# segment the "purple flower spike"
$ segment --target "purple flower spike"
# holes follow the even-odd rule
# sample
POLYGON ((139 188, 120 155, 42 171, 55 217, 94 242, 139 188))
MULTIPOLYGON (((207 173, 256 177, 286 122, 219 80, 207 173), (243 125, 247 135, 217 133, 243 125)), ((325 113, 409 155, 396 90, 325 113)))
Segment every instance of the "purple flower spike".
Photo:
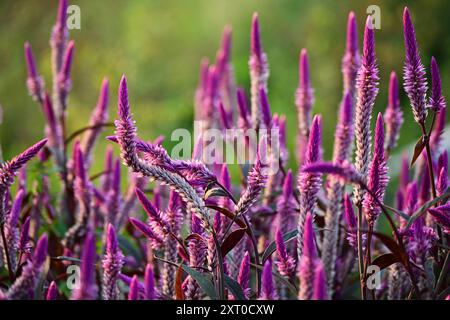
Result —
POLYGON ((239 114, 238 126, 241 130, 242 129, 246 130, 251 128, 251 122, 249 114, 249 110, 246 97, 244 92, 241 88, 237 88, 237 102, 239 114))
POLYGON ((257 13, 254 13, 252 19, 251 40, 251 48, 252 54, 256 55, 257 57, 261 57, 262 53, 260 38, 260 33, 258 15, 257 13))
POLYGON ((9 228, 16 228, 19 220, 20 214, 22 208, 22 204, 25 192, 23 189, 22 189, 17 192, 17 193, 14 199, 14 201, 9 214, 8 225, 9 228))
POLYGON ((441 196, 444 194, 448 187, 448 161, 447 152, 443 152, 439 158, 438 161, 438 173, 439 171, 438 179, 436 185, 437 196, 441 196))
POLYGON ((227 111, 226 111, 224 106, 222 102, 219 102, 218 106, 220 117, 221 123, 224 129, 230 129, 231 127, 230 123, 229 122, 227 111))
POLYGON ((53 281, 52 281, 47 291, 46 298, 46 300, 57 300, 58 296, 58 289, 56 283, 53 281))
POLYGON ((355 214, 352 203, 349 196, 345 193, 344 200, 344 218, 346 222, 347 226, 347 241, 348 239, 350 245, 356 250, 357 248, 357 222, 355 214))
POLYGON ((57 19, 52 31, 50 42, 52 49, 52 64, 53 74, 55 78, 60 71, 63 63, 63 59, 64 51, 66 47, 68 36, 67 20, 67 16, 68 0, 60 0, 58 10, 57 19))
POLYGON ((137 276, 138 275, 134 275, 131 281, 130 288, 129 286, 128 300, 139 300, 139 282, 137 276))
POLYGON ((388 105, 384 114, 384 120, 386 124, 386 133, 385 150, 389 153, 396 147, 400 134, 400 130, 403 123, 403 113, 400 107, 400 103, 398 95, 398 82, 397 77, 394 71, 392 71, 390 76, 389 89, 388 105))
MULTIPOLYGON (((362 64, 358 72, 357 83, 357 96, 355 118, 355 130, 356 146, 355 165, 356 169, 362 176, 366 176, 369 165, 370 147, 371 143, 370 128, 370 124, 373 108, 378 91, 378 69, 375 54, 375 45, 374 28, 372 28, 372 16, 367 17, 364 35, 364 42, 362 64)), ((359 186, 355 186, 354 197, 355 203, 359 205, 362 201, 365 192, 359 186)))
POLYGON ((400 191, 401 191, 406 194, 406 189, 408 185, 409 181, 409 165, 408 154, 405 152, 402 156, 401 168, 399 176, 399 185, 400 191))
POLYGON ((160 238, 164 240, 170 231, 170 227, 168 223, 166 218, 161 214, 147 198, 146 196, 140 189, 136 188, 136 194, 139 201, 147 214, 150 222, 150 226, 154 233, 158 235, 159 239, 160 238))
POLYGON ((260 32, 258 14, 254 13, 252 21, 251 36, 251 51, 249 63, 250 70, 251 90, 251 107, 252 125, 258 129, 261 121, 260 104, 259 92, 260 88, 262 86, 267 94, 267 82, 269 74, 266 54, 263 51, 260 39, 260 32))
POLYGON ((29 234, 30 222, 31 218, 29 217, 28 216, 22 226, 21 231, 19 243, 19 251, 26 253, 30 252, 29 251, 30 246, 29 243, 29 234))
POLYGON ((342 183, 352 183, 359 184, 363 182, 363 178, 360 174, 356 172, 355 168, 348 162, 344 162, 340 165, 335 165, 331 163, 327 162, 318 162, 310 165, 306 165, 302 167, 302 172, 307 173, 319 173, 335 175, 339 177, 342 181, 342 183))
POLYGON ((26 65, 27 63, 27 73, 28 71, 27 85, 29 93, 35 101, 42 103, 44 87, 44 82, 42 78, 38 73, 36 66, 34 56, 30 45, 27 41, 24 46, 26 65))
POLYGON ((249 297, 250 293, 249 283, 250 279, 250 257, 248 251, 244 254, 243 260, 241 262, 240 266, 237 280, 243 290, 246 297, 247 298, 249 297))
POLYGON ((33 262, 34 266, 38 269, 43 265, 46 260, 48 252, 48 240, 47 235, 43 234, 39 239, 36 245, 36 246, 33 257, 33 262))
MULTIPOLYGON (((0 165, 0 202, 3 200, 7 191, 14 182, 14 178, 17 174, 20 169, 40 151, 47 142, 47 139, 44 139, 34 145, 30 147, 20 154, 15 157, 11 160, 4 163, 0 165)), ((0 225, 5 222, 6 214, 5 209, 2 203, 0 210, 0 225)))
POLYGON ((119 248, 115 230, 112 224, 108 224, 107 228, 106 251, 102 262, 103 270, 103 299, 108 300, 119 300, 119 291, 117 283, 121 269, 124 263, 124 257, 122 253, 119 248))
POLYGON ((145 296, 146 300, 155 300, 155 289, 154 278, 153 269, 151 265, 147 264, 145 271, 144 281, 145 283, 145 296))
POLYGON ((347 35, 346 48, 345 53, 342 60, 342 68, 344 87, 344 92, 349 92, 353 100, 355 94, 356 86, 356 81, 358 70, 360 66, 361 62, 358 45, 358 39, 356 17, 354 12, 350 12, 348 16, 347 25, 347 35))
POLYGON ((267 129, 271 128, 271 117, 272 119, 268 98, 265 91, 263 87, 260 87, 259 92, 261 109, 262 121, 264 125, 267 129))
POLYGON ((306 49, 302 49, 300 54, 299 63, 299 81, 296 93, 296 97, 295 101, 297 109, 298 125, 297 150, 299 150, 297 155, 300 165, 303 164, 306 150, 305 146, 306 146, 311 125, 312 117, 311 113, 312 107, 314 101, 313 90, 310 83, 308 58, 306 49))
MULTIPOLYGON (((297 248, 299 260, 302 255, 303 243, 303 233, 305 218, 308 212, 314 214, 318 194, 321 184, 321 173, 316 172, 312 173, 301 170, 298 176, 298 185, 300 193, 300 213, 298 223, 297 248)), ((313 120, 310 133, 308 147, 308 148, 303 166, 308 165, 321 161, 322 156, 321 143, 321 116, 316 115, 313 120)))
POLYGON ((405 51, 404 80, 404 88, 410 101, 415 121, 419 124, 423 124, 425 120, 427 112, 426 111, 426 101, 427 83, 425 69, 421 61, 418 46, 415 35, 414 27, 407 7, 405 7, 403 16, 405 51))
POLYGON ((265 262, 262 274, 262 286, 261 295, 258 300, 277 300, 278 296, 275 287, 274 288, 272 269, 272 264, 270 259, 269 259, 265 262))
POLYGON ((446 123, 446 108, 444 108, 440 110, 440 111, 437 115, 436 120, 436 124, 431 134, 430 141, 431 147, 433 152, 437 152, 438 153, 442 151, 442 142, 442 135, 444 131, 446 123))
POLYGON ((446 105, 445 99, 442 94, 442 86, 439 68, 436 61, 433 56, 431 59, 431 72, 432 90, 430 99, 429 106, 432 110, 436 112, 440 112, 446 105))
POLYGON ((95 238, 94 234, 89 232, 86 237, 83 247, 81 267, 80 274, 80 286, 74 290, 72 296, 72 300, 95 300, 97 297, 97 287, 95 279, 96 275, 95 269, 96 251, 95 242, 95 238))
POLYGON ((314 281, 314 290, 312 299, 315 300, 328 300, 326 286, 325 274, 323 264, 319 261, 315 270, 314 281))
POLYGON ((313 293, 313 283, 315 274, 315 270, 317 262, 317 253, 315 241, 315 235, 313 227, 313 219, 312 214, 308 213, 305 220, 305 227, 303 237, 303 252, 299 262, 299 277, 300 281, 299 300, 308 300, 312 299, 313 293))
POLYGON ((275 240, 277 253, 278 257, 278 261, 276 263, 279 272, 282 276, 290 278, 295 270, 295 262, 293 258, 287 253, 285 245, 281 231, 278 229, 276 232, 275 240))
POLYGON ((138 229, 141 233, 152 241, 153 246, 157 246, 156 247, 164 242, 163 238, 161 236, 150 229, 150 227, 145 224, 137 219, 130 217, 129 220, 133 225, 136 229, 138 229))
MULTIPOLYGON (((375 131, 374 153, 372 162, 369 170, 369 174, 367 186, 374 194, 380 202, 383 202, 384 195, 389 178, 387 173, 388 169, 386 163, 384 153, 384 127, 382 114, 380 112, 378 115, 375 131)), ((373 226, 377 218, 381 212, 381 209, 372 195, 368 194, 365 198, 363 204, 365 211, 366 218, 370 226, 373 226)))
POLYGON ((70 41, 68 44, 65 54, 62 67, 61 74, 63 80, 68 81, 70 80, 71 74, 72 63, 73 61, 74 41, 70 41))

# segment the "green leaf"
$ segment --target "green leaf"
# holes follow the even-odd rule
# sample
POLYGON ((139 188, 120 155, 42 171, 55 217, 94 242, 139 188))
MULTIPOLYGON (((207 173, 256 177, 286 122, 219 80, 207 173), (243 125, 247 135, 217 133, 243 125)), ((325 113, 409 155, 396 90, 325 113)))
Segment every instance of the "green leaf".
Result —
POLYGON ((215 291, 214 285, 211 278, 209 274, 199 272, 183 264, 181 265, 180 265, 186 273, 194 279, 205 293, 209 297, 214 300, 217 300, 216 289, 215 291))
MULTIPOLYGON (((265 262, 271 255, 276 249, 276 245, 274 240, 273 242, 271 242, 265 250, 262 257, 262 264, 266 263, 265 262)), ((293 230, 289 232, 288 232, 283 235, 283 240, 286 244, 287 243, 296 237, 298 232, 297 230, 293 230)))
POLYGON ((377 257, 372 261, 372 265, 376 265, 382 270, 386 268, 395 263, 400 262, 396 256, 392 253, 385 253, 387 254, 383 254, 377 257))
POLYGON ((413 157, 410 164, 410 167, 412 167, 422 152, 426 145, 426 144, 423 138, 421 136, 415 145, 413 157))
POLYGON ((72 257, 64 256, 58 256, 53 258, 54 260, 69 261, 79 263, 81 263, 81 259, 76 258, 72 257))
POLYGON ((232 294, 236 299, 237 300, 247 300, 243 291, 239 283, 233 279, 226 275, 225 276, 225 286, 229 289, 232 294))

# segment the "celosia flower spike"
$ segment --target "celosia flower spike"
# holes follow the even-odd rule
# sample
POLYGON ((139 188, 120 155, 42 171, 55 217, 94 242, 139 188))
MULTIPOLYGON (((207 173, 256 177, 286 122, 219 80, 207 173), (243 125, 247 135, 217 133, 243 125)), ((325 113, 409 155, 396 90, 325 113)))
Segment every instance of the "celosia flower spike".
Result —
POLYGON ((117 282, 119 278, 119 274, 124 263, 124 257, 122 253, 119 248, 116 233, 114 228, 111 223, 107 225, 106 251, 102 262, 103 270, 103 299, 108 300, 119 300, 119 291, 117 282))
POLYGON ((400 103, 398 95, 398 82, 396 74, 393 70, 390 75, 388 105, 384 114, 384 120, 386 124, 386 133, 385 150, 389 153, 396 147, 398 139, 400 134, 400 130, 403 123, 403 113, 400 107, 400 103))
POLYGON ((272 269, 272 264, 270 259, 269 259, 265 262, 262 274, 262 286, 261 295, 258 300, 274 300, 278 299, 278 296, 275 287, 274 288, 272 269))
POLYGON ((275 238, 276 248, 278 259, 276 263, 279 272, 282 276, 290 278, 295 270, 295 262, 293 258, 287 253, 284 241, 283 236, 279 228, 276 232, 275 238))
POLYGON ((246 251, 244 255, 243 260, 241 261, 238 275, 237 280, 243 290, 246 297, 247 298, 249 297, 250 293, 249 283, 250 279, 250 257, 248 251, 246 251))
POLYGON ((356 17, 353 11, 348 14, 347 27, 346 49, 342 61, 343 84, 343 89, 344 93, 349 92, 353 102, 356 88, 356 81, 358 70, 360 66, 361 62, 358 45, 358 39, 356 17))
POLYGON ((24 46, 26 65, 27 63, 27 71, 28 75, 27 80, 27 85, 29 93, 35 101, 42 103, 44 87, 44 82, 42 78, 38 73, 33 53, 30 45, 27 41, 24 46))
POLYGON ((404 36, 405 48, 404 80, 404 88, 409 98, 415 120, 417 123, 422 125, 425 121, 427 113, 426 108, 426 102, 427 82, 425 73, 425 69, 421 61, 418 45, 416 39, 414 28, 408 8, 405 7, 403 15, 404 36))
POLYGON ((264 124, 264 128, 269 129, 271 128, 271 118, 272 118, 271 114, 269 101, 266 93, 263 87, 260 87, 259 92, 260 101, 261 109, 262 123, 264 124))
POLYGON ((443 227, 443 230, 446 234, 450 234, 450 205, 447 204, 436 208, 431 208, 427 210, 436 221, 438 223, 443 227))
POLYGON ((131 283, 129 287, 128 300, 139 300, 139 282, 137 276, 138 275, 134 275, 131 281, 131 283))
MULTIPOLYGON (((297 250, 299 259, 301 258, 303 246, 303 232, 306 214, 309 212, 314 214, 318 194, 321 184, 321 173, 316 172, 314 173, 306 172, 302 170, 298 176, 298 183, 300 194, 300 212, 298 221, 297 250)), ((308 150, 307 149, 305 160, 303 165, 309 165, 319 161, 321 161, 322 156, 321 141, 321 116, 316 115, 313 120, 309 137, 308 150)))
MULTIPOLYGON (((373 108, 378 91, 378 69, 375 54, 375 42, 374 29, 372 26, 372 16, 367 17, 364 35, 364 41, 362 63, 358 72, 357 83, 357 94, 355 118, 355 137, 356 141, 355 164, 356 169, 362 176, 366 176, 369 165, 370 147, 371 143, 370 124, 373 108)), ((364 193, 360 186, 355 186, 354 195, 354 202, 359 205, 362 202, 364 193)))
POLYGON ((436 112, 440 112, 446 105, 445 99, 442 94, 442 86, 439 68, 436 61, 433 56, 431 59, 431 79, 432 85, 431 90, 431 95, 429 103, 429 107, 436 112))
POLYGON ((95 237, 93 233, 89 232, 86 237, 83 248, 81 260, 80 281, 79 287, 74 290, 72 296, 72 300, 93 300, 97 298, 97 287, 95 279, 96 275, 95 268, 96 252, 95 241, 95 237))
POLYGON ((299 277, 300 281, 299 300, 308 300, 312 299, 313 293, 313 285, 315 273, 315 269, 317 264, 317 253, 315 241, 315 235, 313 227, 313 216, 309 212, 305 219, 305 227, 303 235, 303 252, 299 262, 299 277))
POLYGON ((314 281, 313 297, 311 298, 314 300, 327 300, 328 298, 326 287, 325 273, 323 263, 319 261, 315 270, 314 281))
POLYGON ((344 218, 346 222, 347 226, 347 241, 348 239, 350 245, 356 250, 357 248, 357 222, 355 214, 352 203, 349 196, 345 193, 344 200, 344 218))

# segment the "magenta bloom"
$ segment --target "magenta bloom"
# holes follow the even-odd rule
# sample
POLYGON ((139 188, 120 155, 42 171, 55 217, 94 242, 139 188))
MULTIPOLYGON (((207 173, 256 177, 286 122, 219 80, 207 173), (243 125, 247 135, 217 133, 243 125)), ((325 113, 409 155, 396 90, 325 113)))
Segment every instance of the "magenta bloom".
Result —
POLYGON ((431 59, 431 80, 432 84, 431 91, 431 95, 429 103, 429 107, 435 112, 439 112, 446 107, 445 97, 442 94, 442 86, 439 68, 436 61, 433 56, 431 59))
POLYGON ((390 76, 389 89, 388 105, 385 111, 384 116, 384 120, 386 124, 386 136, 385 147, 387 152, 392 151, 396 147, 398 139, 400 134, 400 130, 403 123, 403 113, 400 106, 398 87, 398 82, 397 77, 394 71, 392 71, 390 76))
POLYGON ((404 88, 409 98, 415 121, 420 124, 425 122, 426 115, 426 102, 427 82, 425 74, 425 69, 421 61, 418 46, 415 35, 414 27, 407 7, 405 7, 403 16, 405 51, 404 80, 404 88))
POLYGON ((57 300, 58 294, 58 288, 55 282, 53 281, 52 281, 47 291, 46 298, 46 300, 57 300))
POLYGON ((246 251, 244 255, 243 260, 241 261, 237 280, 243 290, 246 297, 247 298, 249 297, 250 293, 249 280, 250 282, 250 257, 248 251, 246 251))
POLYGON ((261 295, 258 300, 277 300, 278 296, 276 290, 274 286, 272 271, 272 264, 270 259, 269 259, 265 262, 262 274, 262 286, 261 295))
POLYGON ((93 233, 88 233, 85 241, 83 247, 82 257, 81 258, 80 283, 79 287, 74 290, 71 298, 74 300, 93 300, 97 299, 97 288, 96 279, 95 264, 96 256, 95 237, 93 233))
POLYGON ((121 269, 124 263, 124 257, 122 253, 119 248, 117 239, 114 227, 109 223, 106 232, 107 232, 106 251, 102 262, 103 270, 103 299, 108 300, 118 300, 119 296, 119 292, 118 288, 117 283, 121 269))
POLYGON ((356 88, 356 82, 359 66, 360 68, 361 60, 358 44, 358 38, 356 17, 353 11, 348 14, 347 26, 346 49, 342 61, 342 65, 343 81, 344 85, 343 92, 345 93, 349 92, 353 101, 354 97, 356 88))
POLYGON ((315 235, 313 227, 313 216, 309 213, 308 213, 305 220, 305 227, 303 237, 303 252, 301 258, 300 256, 298 273, 300 281, 299 300, 308 300, 312 299, 314 289, 313 285, 315 276, 315 271, 317 264, 318 259, 317 254, 315 239, 315 235))
POLYGON ((275 237, 277 257, 278 257, 276 264, 278 268, 280 275, 290 278, 295 270, 295 262, 294 258, 289 255, 286 249, 284 242, 282 233, 277 229, 275 237))

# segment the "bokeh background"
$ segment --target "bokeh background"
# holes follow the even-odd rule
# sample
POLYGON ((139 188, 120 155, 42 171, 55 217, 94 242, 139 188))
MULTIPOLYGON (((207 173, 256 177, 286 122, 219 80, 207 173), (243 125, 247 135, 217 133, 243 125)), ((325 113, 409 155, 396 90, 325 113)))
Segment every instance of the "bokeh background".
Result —
MULTIPOLYGON (((440 65, 445 92, 450 82, 448 57, 450 57, 449 6, 446 0, 408 1, 373 1, 231 0, 145 0, 141 1, 111 0, 73 0, 69 2, 81 7, 81 30, 72 30, 70 36, 77 43, 73 68, 73 86, 69 102, 69 132, 84 126, 96 101, 101 80, 105 75, 111 82, 110 119, 115 117, 118 82, 122 74, 126 74, 129 82, 131 104, 138 123, 140 135, 148 140, 164 133, 168 138, 174 128, 190 128, 192 124, 194 91, 198 80, 199 64, 202 57, 215 58, 224 25, 231 25, 233 29, 233 43, 232 56, 238 84, 249 89, 248 60, 251 16, 256 10, 260 16, 263 46, 268 55, 270 67, 269 96, 273 111, 288 115, 289 148, 293 154, 295 142, 296 115, 294 96, 298 75, 298 56, 301 48, 307 48, 310 60, 311 76, 316 98, 314 112, 323 114, 325 157, 330 158, 337 110, 342 94, 341 59, 344 51, 346 22, 349 11, 354 10, 357 16, 360 41, 362 46, 362 33, 367 7, 375 3, 381 8, 381 29, 376 31, 376 48, 380 69, 380 91, 374 112, 383 112, 386 105, 389 73, 394 70, 401 74, 404 58, 402 23, 402 9, 407 4, 411 10, 424 63, 428 68, 431 55, 436 57, 440 65)), ((39 107, 28 95, 25 84, 26 73, 23 51, 23 43, 28 40, 33 48, 40 73, 44 75, 47 85, 51 83, 49 36, 56 14, 57 0, 30 0, 12 1, 0 0, 0 7, 0 103, 3 108, 3 122, 0 127, 4 157, 8 158, 28 145, 42 137, 44 120, 39 107)), ((400 94, 405 118, 399 150, 416 140, 419 135, 418 127, 414 123, 403 89, 400 94)), ((97 146, 97 162, 94 170, 101 165, 105 142, 97 146)), ((107 128, 105 135, 112 133, 113 128, 107 128)), ((170 148, 170 140, 164 144, 170 148)))

